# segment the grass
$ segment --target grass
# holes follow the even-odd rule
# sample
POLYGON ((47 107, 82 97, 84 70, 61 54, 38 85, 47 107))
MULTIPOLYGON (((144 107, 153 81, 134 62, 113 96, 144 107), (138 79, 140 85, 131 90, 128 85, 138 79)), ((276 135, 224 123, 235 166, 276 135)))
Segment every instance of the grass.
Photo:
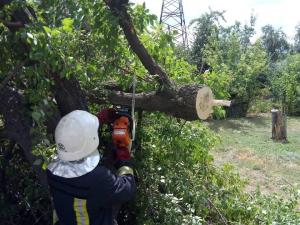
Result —
POLYGON ((254 191, 257 187, 264 193, 279 192, 288 187, 300 187, 300 118, 288 118, 288 143, 274 142, 271 138, 271 116, 267 114, 239 119, 228 119, 220 121, 213 121, 208 123, 209 127, 218 133, 221 139, 221 143, 212 151, 215 159, 215 163, 220 166, 225 163, 230 163, 234 165, 239 172, 242 178, 247 179, 249 183, 246 189, 248 191, 254 191))

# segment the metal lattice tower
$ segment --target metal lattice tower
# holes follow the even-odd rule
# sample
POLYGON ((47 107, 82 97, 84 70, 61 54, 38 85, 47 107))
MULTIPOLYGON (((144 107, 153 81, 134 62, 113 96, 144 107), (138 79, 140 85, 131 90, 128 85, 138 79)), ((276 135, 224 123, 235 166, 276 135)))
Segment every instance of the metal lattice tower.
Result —
POLYGON ((177 31, 177 35, 175 36, 175 40, 177 44, 183 44, 184 47, 188 47, 188 42, 187 33, 183 9, 182 0, 163 0, 162 5, 160 20, 160 23, 165 24, 168 32, 177 31))

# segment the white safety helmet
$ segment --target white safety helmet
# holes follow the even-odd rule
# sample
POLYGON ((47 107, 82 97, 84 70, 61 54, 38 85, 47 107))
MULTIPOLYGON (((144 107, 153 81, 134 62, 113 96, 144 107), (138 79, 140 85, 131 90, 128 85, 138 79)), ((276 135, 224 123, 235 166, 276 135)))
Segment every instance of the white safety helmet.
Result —
POLYGON ((55 140, 59 159, 66 161, 75 161, 83 158, 89 155, 96 150, 99 144, 98 130, 99 124, 98 118, 88 112, 80 110, 75 110, 61 118, 55 130, 55 140))

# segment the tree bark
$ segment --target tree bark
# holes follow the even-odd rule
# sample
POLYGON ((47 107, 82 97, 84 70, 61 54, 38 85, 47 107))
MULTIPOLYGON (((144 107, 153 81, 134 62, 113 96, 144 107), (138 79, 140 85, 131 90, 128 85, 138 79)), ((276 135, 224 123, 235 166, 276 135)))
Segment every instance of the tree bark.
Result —
POLYGON ((287 130, 286 117, 285 113, 283 113, 280 111, 276 109, 272 109, 272 139, 275 141, 281 141, 286 142, 287 140, 287 130))
MULTIPOLYGON (((212 107, 215 105, 227 105, 231 103, 228 101, 218 101, 214 100, 212 92, 210 88, 206 86, 198 85, 186 85, 178 88, 176 93, 167 95, 163 92, 159 92, 139 93, 135 95, 135 106, 137 110, 144 110, 152 112, 156 111, 163 112, 169 115, 191 121, 199 119, 207 119, 212 112, 212 107)), ((131 106, 132 98, 132 93, 127 93, 119 91, 105 90, 93 90, 86 93, 91 103, 101 104, 108 103, 112 103, 116 105, 131 106)))
MULTIPOLYGON (((17 143, 22 149, 26 159, 32 166, 37 158, 33 155, 31 151, 32 145, 32 139, 30 131, 32 122, 30 117, 27 116, 24 110, 26 108, 25 99, 18 92, 7 87, 4 87, 0 92, 0 114, 2 114, 4 119, 5 135, 8 139, 13 141, 17 143)), ((35 167, 34 168, 37 172, 39 178, 42 185, 46 186, 47 185, 45 173, 43 172, 41 168, 35 167)))
POLYGON ((69 79, 65 78, 61 78, 57 73, 51 72, 50 76, 54 79, 55 83, 53 87, 53 91, 57 105, 61 114, 61 116, 63 116, 74 110, 84 110, 88 111, 88 108, 86 100, 79 83, 77 79, 74 77, 70 77, 69 79))

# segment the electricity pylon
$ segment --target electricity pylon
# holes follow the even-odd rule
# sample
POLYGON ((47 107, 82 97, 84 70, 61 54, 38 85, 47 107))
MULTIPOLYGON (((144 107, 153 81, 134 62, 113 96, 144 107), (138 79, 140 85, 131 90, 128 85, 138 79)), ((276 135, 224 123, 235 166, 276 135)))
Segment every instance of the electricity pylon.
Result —
POLYGON ((175 37, 175 41, 177 44, 181 44, 185 47, 188 47, 188 40, 186 27, 185 22, 182 0, 163 0, 162 4, 160 20, 160 23, 165 25, 169 33, 173 31, 177 32, 176 33, 175 37))

